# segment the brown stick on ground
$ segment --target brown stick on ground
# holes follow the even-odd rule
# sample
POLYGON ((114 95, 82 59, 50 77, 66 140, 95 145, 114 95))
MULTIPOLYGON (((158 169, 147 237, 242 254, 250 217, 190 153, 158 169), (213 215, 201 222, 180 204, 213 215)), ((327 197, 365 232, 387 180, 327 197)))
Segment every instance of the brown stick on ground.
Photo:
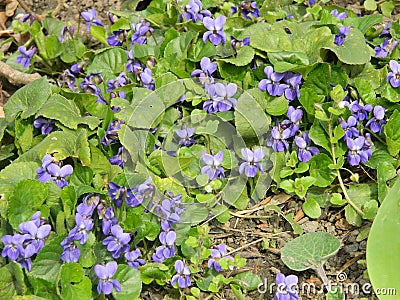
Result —
POLYGON ((40 78, 41 78, 41 75, 37 73, 31 74, 24 73, 19 71, 15 70, 5 63, 0 61, 0 78, 2 77, 7 79, 10 83, 16 86, 26 85, 27 84, 31 82, 40 78))

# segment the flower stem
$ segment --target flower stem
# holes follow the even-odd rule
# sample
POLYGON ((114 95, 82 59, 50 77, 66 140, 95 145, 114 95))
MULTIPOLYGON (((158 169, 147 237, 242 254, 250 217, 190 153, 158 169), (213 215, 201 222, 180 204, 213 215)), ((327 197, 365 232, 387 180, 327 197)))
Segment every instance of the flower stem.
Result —
MULTIPOLYGON (((347 202, 353 209, 355 209, 358 214, 362 216, 364 215, 363 211, 352 201, 348 194, 342 178, 339 170, 336 170, 339 183, 344 195, 347 202)), ((334 165, 336 165, 336 159, 335 154, 334 143, 332 142, 333 138, 332 127, 332 114, 331 112, 330 117, 328 124, 328 130, 330 146, 331 150, 331 154, 334 165)))

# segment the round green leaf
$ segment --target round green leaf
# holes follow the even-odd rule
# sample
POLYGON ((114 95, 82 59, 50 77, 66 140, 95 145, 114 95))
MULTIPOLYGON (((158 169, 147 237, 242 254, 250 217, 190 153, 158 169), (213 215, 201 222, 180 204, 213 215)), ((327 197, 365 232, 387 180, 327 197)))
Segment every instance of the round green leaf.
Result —
POLYGON ((334 236, 325 232, 315 232, 302 235, 287 243, 281 250, 281 258, 285 265, 295 271, 303 271, 309 269, 315 269, 316 266, 321 265, 330 257, 336 254, 340 247, 340 241, 334 236))
POLYGON ((318 202, 316 200, 312 199, 308 199, 303 203, 302 208, 303 210, 306 215, 311 218, 319 218, 321 215, 321 209, 318 202))

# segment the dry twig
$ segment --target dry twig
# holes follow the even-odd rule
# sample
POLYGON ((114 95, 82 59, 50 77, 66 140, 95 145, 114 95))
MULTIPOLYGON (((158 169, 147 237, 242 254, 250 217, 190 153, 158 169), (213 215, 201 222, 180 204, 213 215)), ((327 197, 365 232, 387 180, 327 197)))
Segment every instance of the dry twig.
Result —
POLYGON ((41 75, 37 73, 32 74, 28 74, 15 70, 5 63, 0 61, 0 78, 2 77, 7 79, 10 83, 16 86, 19 86, 28 84, 33 81, 38 79, 41 78, 41 75))

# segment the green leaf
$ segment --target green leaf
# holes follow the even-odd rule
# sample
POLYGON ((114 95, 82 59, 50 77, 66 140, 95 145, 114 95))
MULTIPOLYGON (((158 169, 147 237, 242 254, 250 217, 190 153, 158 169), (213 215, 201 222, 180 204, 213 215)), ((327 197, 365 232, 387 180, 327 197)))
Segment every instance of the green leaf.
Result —
MULTIPOLYGON (((400 241, 398 237, 400 233, 400 225, 398 221, 400 213, 400 209, 398 193, 400 186, 400 180, 397 179, 394 185, 389 191, 378 212, 372 225, 367 244, 367 250, 366 254, 368 271, 369 277, 373 286, 374 290, 386 288, 386 291, 389 287, 393 291, 400 291, 400 275, 398 271, 400 267, 400 256, 395 255, 389 260, 382 252, 383 249, 400 249, 400 241)), ((378 295, 379 300, 394 299, 393 294, 382 294, 378 295)))
POLYGON ((316 144, 323 147, 326 150, 330 153, 330 144, 329 139, 326 132, 325 131, 318 120, 315 120, 313 124, 310 129, 309 134, 310 139, 316 144))
POLYGON ((268 57, 270 61, 273 65, 274 67, 274 71, 279 72, 285 72, 301 66, 306 66, 310 64, 308 57, 305 53, 301 52, 290 52, 284 51, 282 52, 272 52, 268 53, 268 57))
POLYGON ((79 124, 87 124, 92 131, 99 125, 100 121, 98 118, 91 116, 82 117, 78 108, 72 100, 69 100, 64 97, 56 94, 52 95, 37 113, 36 116, 43 116, 47 118, 57 120, 65 126, 72 129, 77 129, 79 124))
POLYGON ((71 63, 75 62, 80 59, 81 59, 84 54, 86 50, 86 46, 84 44, 81 39, 71 39, 73 40, 68 40, 63 43, 63 52, 62 52, 60 57, 63 62, 67 63, 71 63))
POLYGON ((365 103, 374 105, 376 101, 376 94, 372 85, 366 79, 360 78, 355 78, 354 82, 360 97, 365 103))
POLYGON ((334 235, 324 232, 315 232, 313 233, 308 233, 298 237, 286 244, 281 250, 281 258, 285 265, 295 271, 303 271, 309 269, 314 269, 318 266, 322 265, 328 258, 336 254, 340 247, 340 242, 334 235))
POLYGON ((91 25, 90 28, 90 34, 96 39, 102 43, 107 46, 109 46, 107 42, 107 33, 104 27, 102 26, 91 25))
POLYGON ((16 91, 10 98, 4 106, 4 110, 7 122, 12 122, 20 112, 20 118, 25 119, 35 114, 47 100, 51 93, 50 85, 47 81, 46 77, 43 77, 23 87, 16 91))
POLYGON ((30 220, 34 214, 39 210, 46 199, 48 192, 47 186, 43 183, 39 181, 27 179, 22 181, 17 184, 9 200, 8 215, 9 221, 13 228, 17 229, 20 223, 30 220))
POLYGON ((385 135, 389 153, 393 156, 395 156, 399 153, 400 149, 400 114, 398 110, 396 110, 398 109, 394 110, 387 123, 384 127, 384 133, 385 135))
POLYGON ((63 298, 67 300, 82 299, 91 299, 92 293, 92 286, 91 282, 89 278, 83 274, 83 269, 81 265, 77 263, 68 263, 63 265, 62 265, 60 274, 61 288, 61 294, 63 298))
POLYGON ((268 131, 269 125, 269 121, 261 106, 258 103, 249 93, 244 92, 237 101, 237 105, 234 112, 236 129, 243 138, 260 138, 264 133, 268 131))
POLYGON ((121 286, 121 290, 118 294, 114 289, 112 295, 117 300, 130 300, 135 299, 140 296, 142 288, 142 282, 141 277, 139 271, 126 265, 120 264, 118 267, 117 271, 112 278, 118 280, 121 286))
POLYGON ((198 203, 193 203, 193 204, 186 206, 186 208, 180 217, 180 223, 185 224, 196 225, 200 223, 206 219, 209 215, 209 211, 207 207, 205 205, 198 203))
POLYGON ((197 62, 201 61, 202 58, 207 57, 211 57, 215 55, 216 55, 216 47, 211 43, 202 43, 198 42, 200 43, 195 43, 193 47, 190 48, 189 55, 189 60, 194 61, 192 62, 197 62))
POLYGON ((375 0, 366 0, 364 3, 364 8, 367 10, 373 11, 377 9, 377 5, 375 0))
POLYGON ((295 221, 293 219, 294 216, 293 213, 287 214, 289 215, 284 215, 282 211, 279 206, 275 205, 269 205, 265 206, 265 211, 272 210, 276 212, 290 224, 293 230, 293 233, 296 234, 302 234, 303 231, 299 224, 295 221))
POLYGON ((325 98, 324 96, 320 95, 317 94, 314 89, 306 87, 307 88, 302 88, 300 91, 300 96, 299 100, 302 105, 308 114, 313 115, 315 114, 315 108, 314 104, 318 103, 319 104, 324 102, 325 98))
POLYGON ((35 179, 37 175, 35 170, 40 166, 36 163, 32 162, 15 162, 0 171, 0 189, 4 195, 5 199, 8 199, 9 195, 13 191, 15 186, 21 181, 25 179, 35 179))
POLYGON ((358 17, 348 18, 344 20, 344 25, 347 26, 352 26, 357 28, 364 34, 366 34, 373 26, 382 24, 383 20, 383 18, 381 14, 372 14, 370 15, 364 15, 362 18, 358 17))
POLYGON ((304 203, 303 202, 302 208, 304 212, 308 217, 313 218, 315 219, 320 217, 322 212, 318 202, 313 199, 308 198, 304 203))
POLYGON ((63 51, 64 50, 57 36, 48 36, 45 40, 45 45, 49 60, 50 59, 54 59, 60 55, 63 51))
POLYGON ((262 282, 260 277, 252 272, 253 271, 245 271, 247 272, 242 272, 234 276, 235 281, 237 280, 238 285, 244 290, 251 291, 257 289, 262 282))
POLYGON ((309 168, 310 173, 310 177, 311 176, 317 179, 316 180, 314 184, 319 187, 326 187, 330 185, 333 181, 336 178, 337 174, 334 170, 329 169, 329 165, 333 163, 331 158, 327 155, 323 153, 322 153, 314 156, 313 156, 309 162, 310 170, 309 168))
POLYGON ((276 97, 266 95, 267 98, 266 105, 265 109, 267 113, 273 116, 280 116, 286 113, 288 109, 289 103, 288 105, 288 101, 284 96, 276 97))
POLYGON ((362 221, 361 217, 355 209, 349 205, 348 204, 345 208, 345 217, 348 223, 353 226, 360 227, 362 223, 362 221))
POLYGON ((333 51, 341 62, 351 65, 357 65, 364 64, 370 61, 372 53, 372 49, 366 44, 365 39, 363 33, 359 30, 355 28, 351 28, 349 33, 346 37, 342 46, 332 45, 334 46, 325 47, 323 48, 333 51))
POLYGON ((64 238, 64 236, 59 236, 49 241, 46 242, 44 247, 39 253, 33 262, 32 269, 29 275, 29 279, 32 283, 36 279, 40 279, 44 281, 49 288, 55 289, 57 282, 58 275, 60 271, 62 264, 60 258, 63 248, 59 245, 64 238))
POLYGON ((391 17, 391 15, 395 7, 395 5, 393 1, 386 1, 382 3, 381 3, 380 7, 383 15, 387 17, 391 17))
POLYGON ((75 132, 70 132, 58 131, 47 135, 45 139, 27 152, 20 156, 17 160, 18 162, 35 161, 41 160, 46 153, 53 153, 56 161, 63 160, 69 157, 76 157, 80 159, 83 165, 90 165, 90 152, 88 139, 86 130, 81 129, 75 132))
MULTIPOLYGON (((101 72, 103 76, 107 75, 109 76, 113 76, 122 72, 122 71, 126 71, 125 65, 127 61, 127 54, 122 48, 113 47, 103 51, 95 56, 93 60, 89 66, 87 70, 88 73, 94 73, 101 72)), ((91 28, 96 27, 92 26, 91 28)))
POLYGON ((7 266, 4 266, 0 268, 0 274, 3 276, 0 276, 0 299, 13 299, 13 296, 16 295, 16 288, 14 284, 14 279, 13 274, 9 271, 7 266))
POLYGON ((171 40, 166 46, 164 52, 164 56, 169 62, 178 61, 187 58, 187 52, 192 40, 196 35, 196 33, 192 32, 184 32, 178 37, 171 40))
POLYGON ((292 45, 291 41, 286 33, 283 28, 271 28, 271 25, 264 23, 257 23, 248 27, 244 30, 239 38, 244 37, 250 37, 250 46, 259 50, 266 52, 276 52, 289 51, 292 49, 292 45), (266 42, 265 37, 268 36, 268 42, 266 42))
POLYGON ((253 59, 255 54, 255 50, 251 47, 247 46, 244 46, 238 50, 236 56, 232 58, 221 59, 221 61, 224 61, 232 64, 236 66, 244 66, 249 64, 253 59))

